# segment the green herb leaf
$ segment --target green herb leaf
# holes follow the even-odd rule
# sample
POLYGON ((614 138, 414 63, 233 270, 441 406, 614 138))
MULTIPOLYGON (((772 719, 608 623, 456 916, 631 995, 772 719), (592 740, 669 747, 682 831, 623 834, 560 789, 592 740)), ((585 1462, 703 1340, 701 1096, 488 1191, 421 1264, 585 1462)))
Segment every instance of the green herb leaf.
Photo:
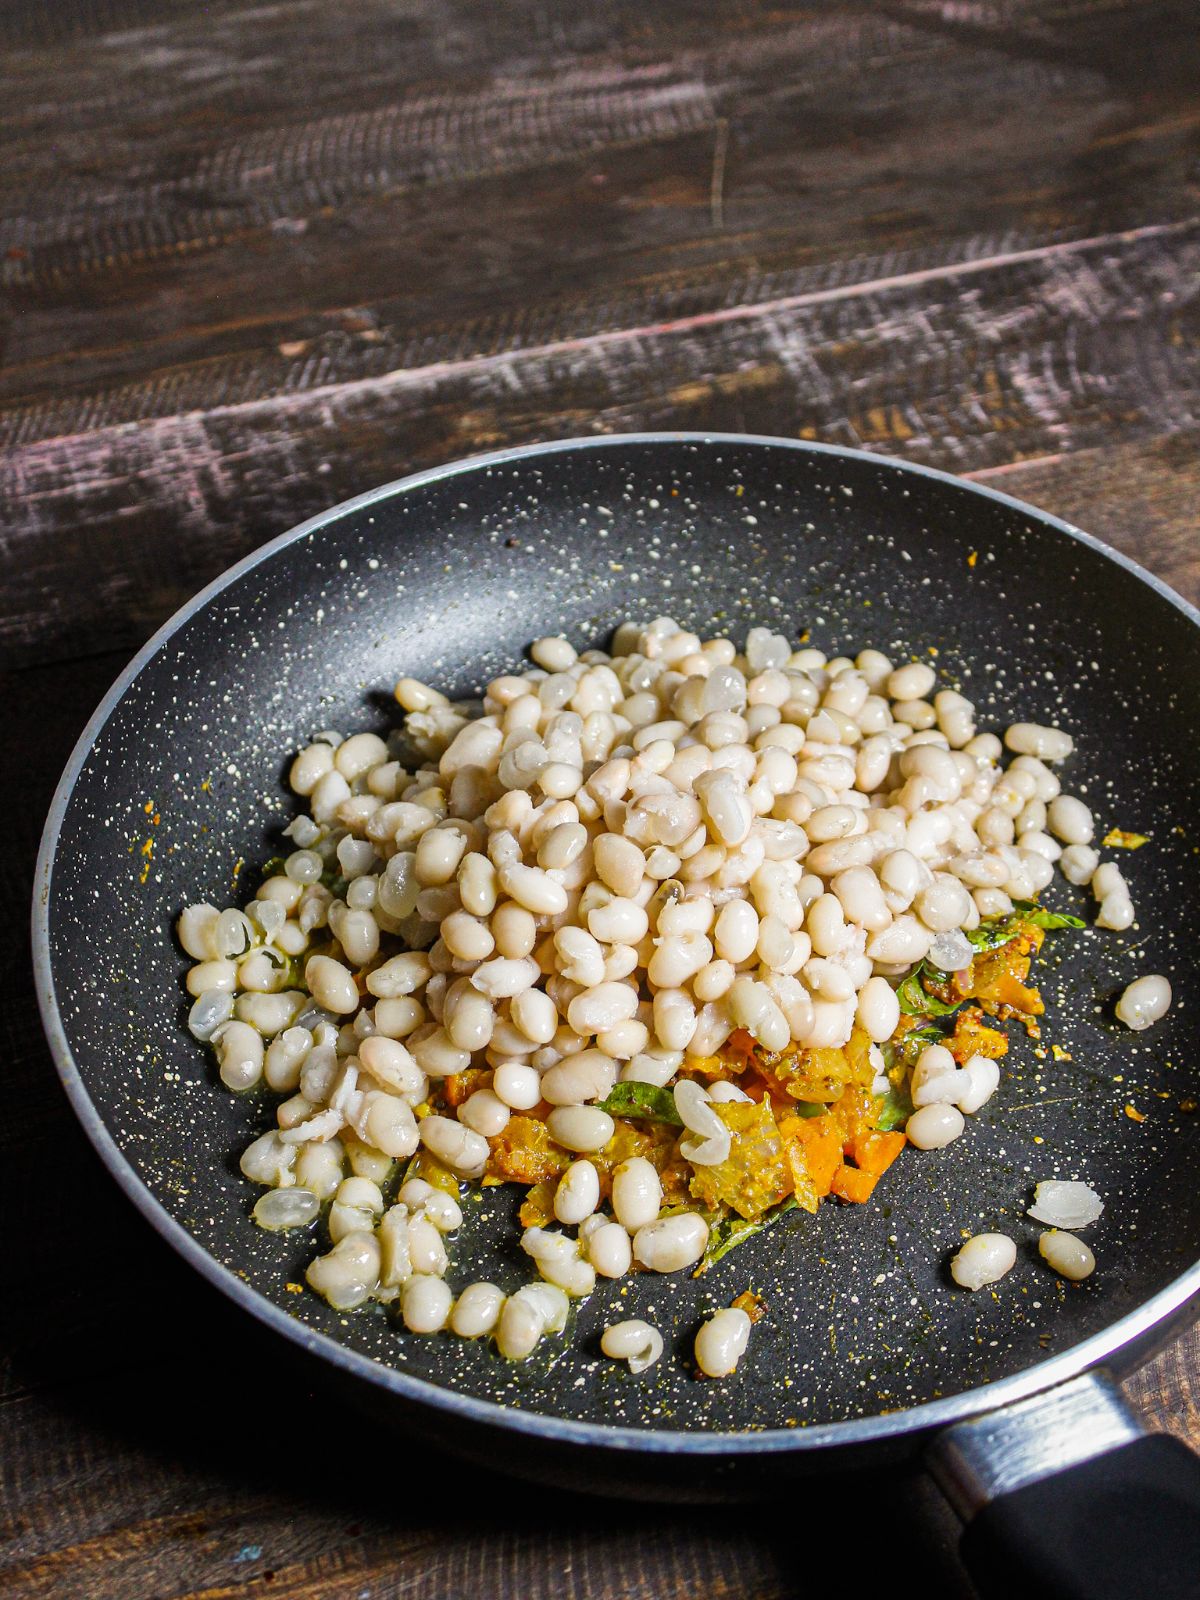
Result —
POLYGON ((1065 928, 1078 929, 1086 928, 1087 924, 1081 919, 1064 913, 1058 913, 1032 902, 1018 901, 1013 904, 1024 919, 1048 931, 1053 931, 1065 928))
POLYGON ((876 1125, 880 1131, 888 1132, 903 1128, 912 1112, 913 1108, 907 1089, 892 1087, 882 1098, 881 1110, 876 1120, 876 1125))
POLYGON ((261 872, 262 881, 265 881, 270 878, 284 873, 286 858, 277 854, 264 863, 261 872))
POLYGON ((897 988, 896 992, 902 1013, 914 1016, 938 1016, 947 1015, 957 1010, 964 1002, 960 1000, 945 1003, 929 993, 920 981, 925 972, 938 979, 945 976, 921 962, 914 970, 897 988))
POLYGON ((1015 936, 1021 917, 1013 915, 983 921, 974 929, 965 931, 965 935, 977 953, 982 954, 1001 947, 1010 942, 1015 936))
POLYGON ((802 1118, 812 1118, 823 1114, 830 1109, 830 1105, 826 1103, 796 1101, 788 1108, 792 1113, 802 1118))
POLYGON ((683 1126, 682 1120, 676 1108, 673 1093, 668 1089, 645 1083, 629 1081, 617 1083, 604 1101, 598 1107, 612 1116, 632 1117, 683 1126))
POLYGON ((736 1215, 725 1218, 711 1227, 707 1249, 694 1276, 699 1276, 741 1243, 769 1227, 788 1212, 797 1208, 797 1201, 793 1195, 755 1219, 744 1219, 736 1215))

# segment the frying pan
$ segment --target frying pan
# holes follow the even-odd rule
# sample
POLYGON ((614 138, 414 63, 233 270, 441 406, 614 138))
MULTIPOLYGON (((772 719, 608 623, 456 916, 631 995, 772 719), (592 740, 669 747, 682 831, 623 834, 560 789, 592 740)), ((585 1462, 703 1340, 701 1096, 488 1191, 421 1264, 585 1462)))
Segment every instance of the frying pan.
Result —
MULTIPOLYGON (((531 1476, 615 1494, 756 1499, 803 1475, 922 1452, 968 1524, 963 1551, 986 1594, 1126 1595, 1151 1576, 1160 1596, 1200 1593, 1200 1470, 1182 1444, 1141 1436, 1113 1386, 1193 1315, 1200 1290, 1199 1075, 1190 1020, 1200 998, 1191 934, 1200 868, 1191 830, 1200 805, 1200 615, 1149 575, 1072 527, 998 493, 864 453, 754 437, 670 434, 591 439, 503 452, 410 477, 322 514, 235 566, 175 616, 127 668, 83 734, 59 786, 43 838, 33 939, 43 1019, 65 1087, 84 1127, 124 1191, 179 1252, 233 1300, 313 1358, 371 1410, 429 1427, 448 1448, 531 1476), (702 1278, 637 1276, 584 1302, 571 1333, 513 1367, 481 1344, 406 1335, 382 1307, 345 1317, 297 1288, 316 1242, 257 1230, 236 1155, 273 1118, 268 1096, 229 1097, 184 1027, 183 962, 170 930, 184 903, 245 898, 292 810, 283 780, 287 755, 319 729, 393 725, 392 683, 407 673, 470 697, 548 630, 600 645, 620 620, 666 613, 695 628, 739 635, 760 620, 827 648, 924 655, 977 703, 981 725, 1055 720, 1079 736, 1067 783, 1110 825, 1152 834, 1152 846, 1123 859, 1140 916, 1130 931, 1051 937, 1039 970, 1048 1010, 1042 1044, 1014 1037, 1000 1092, 957 1143, 938 1153, 905 1152, 866 1205, 795 1213, 734 1251, 702 1278), (1084 1285, 1068 1285, 1037 1262, 1037 1229, 1024 1215, 1036 1180, 1084 1177, 1107 1201, 1090 1236, 1100 1267, 1084 1285), (748 1360, 724 1383, 697 1382, 686 1358, 700 1316, 749 1286, 767 1302, 748 1360), (1019 1264, 993 1294, 955 1290, 945 1264, 966 1233, 990 1227, 1018 1240, 1019 1264), (599 1332, 615 1316, 645 1315, 667 1332, 667 1357, 640 1379, 599 1356, 599 1332), (1176 1005, 1150 1033, 1135 1036, 1114 1023, 1112 999, 1136 974, 1169 973, 1176 1005)), ((528 1277, 512 1218, 520 1195, 506 1187, 469 1202, 451 1282, 484 1275, 511 1287, 528 1277)), ((1056 881, 1047 898, 1080 911, 1088 896, 1056 881)))

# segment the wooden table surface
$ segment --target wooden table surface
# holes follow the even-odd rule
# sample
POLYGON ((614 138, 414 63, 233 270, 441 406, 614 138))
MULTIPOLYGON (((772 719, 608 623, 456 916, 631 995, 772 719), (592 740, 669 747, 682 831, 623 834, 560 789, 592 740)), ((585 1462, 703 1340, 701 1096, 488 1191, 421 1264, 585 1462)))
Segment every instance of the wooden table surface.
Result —
MULTIPOLYGON (((808 1536, 861 1551, 846 1572, 857 1589, 919 1555, 926 1594, 966 1597, 948 1514, 919 1478, 815 1488, 784 1508, 718 1512, 591 1503, 453 1466, 430 1441, 383 1438, 327 1395, 300 1387, 271 1344, 186 1271, 121 1199, 71 1121, 38 1029, 24 928, 37 837, 55 779, 94 704, 132 652, 177 605, 234 559, 311 513, 409 470, 503 443, 640 428, 715 428, 819 438, 927 461, 1001 487, 1079 522, 1200 599, 1200 56, 1190 0, 831 0, 806 6, 753 0, 356 0, 208 0, 15 0, 0 11, 5 86, 0 101, 0 636, 12 846, 3 852, 2 1161, 0 1585, 11 1596, 124 1600, 192 1596, 770 1597, 795 1592, 808 1536)), ((1129 1386, 1154 1424, 1200 1441, 1195 1334, 1168 1350, 1129 1386)))

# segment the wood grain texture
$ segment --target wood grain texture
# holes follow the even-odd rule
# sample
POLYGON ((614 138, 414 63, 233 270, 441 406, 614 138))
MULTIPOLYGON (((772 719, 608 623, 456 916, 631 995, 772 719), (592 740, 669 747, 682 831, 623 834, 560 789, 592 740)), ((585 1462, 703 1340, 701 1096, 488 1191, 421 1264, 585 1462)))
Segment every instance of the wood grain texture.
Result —
MULTIPOLYGON (((1200 31, 1185 0, 726 0, 610 0, 601 8, 541 0, 361 0, 352 11, 311 1, 15 0, 0 10, 5 91, 0 100, 0 652, 8 750, 21 795, 0 869, 7 904, 27 902, 41 818, 76 734, 129 653, 202 582, 298 519, 403 472, 503 443, 636 428, 742 429, 856 444, 948 467, 1042 505, 1097 533, 1200 601, 1200 31)), ((0 1177, 7 1221, 0 1340, 0 1590, 40 1600, 261 1595, 347 1600, 352 1596, 775 1597, 795 1592, 794 1509, 753 1518, 581 1501, 472 1471, 470 1510, 411 1485, 463 1476, 428 1443, 378 1437, 188 1272, 118 1194, 71 1118, 39 1031, 22 918, 2 926, 0 1177), (46 1200, 46 1174, 67 1174, 71 1205, 46 1200)), ((925 1482, 906 1478, 822 1488, 822 1529, 834 1548, 853 1540, 867 1584, 890 1578, 891 1546, 863 1546, 861 1506, 881 1505, 918 1545, 926 1593, 970 1600, 948 1511, 925 1482)), ((1128 1390, 1149 1421, 1200 1444, 1200 1335, 1191 1332, 1138 1374, 1128 1390)))
POLYGON ((820 290, 496 354, 445 361, 129 425, 107 426, 23 446, 0 467, 0 513, 11 548, 21 550, 0 632, 0 648, 11 663, 63 652, 82 629, 100 649, 133 642, 236 556, 330 504, 412 469, 485 447, 586 432, 685 427, 783 433, 887 450, 959 470, 976 470, 1047 450, 1078 450, 1175 431, 1194 422, 1200 373, 1200 225, 1170 226, 820 290), (59 537, 64 523, 86 531, 87 545, 105 550, 100 583, 86 590, 70 584, 80 542, 59 537))

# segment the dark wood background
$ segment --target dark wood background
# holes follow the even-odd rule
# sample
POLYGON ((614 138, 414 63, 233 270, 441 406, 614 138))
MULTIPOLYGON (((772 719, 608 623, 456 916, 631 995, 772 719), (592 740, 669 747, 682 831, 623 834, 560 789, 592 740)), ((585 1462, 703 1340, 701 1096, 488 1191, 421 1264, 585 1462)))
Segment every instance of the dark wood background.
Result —
MULTIPOLYGON (((293 1371, 133 1217, 71 1123, 36 1023, 24 927, 36 841, 54 782, 87 715, 130 654, 177 605, 235 558, 315 511, 406 471, 498 444, 664 425, 791 434, 894 452, 991 482, 1077 521, 1200 598, 1200 53, 1194 0, 881 0, 803 5, 751 0, 359 0, 355 1, 7 0, 0 8, 0 633, 8 807, 0 1018, 2 1239, 0 1243, 0 1588, 30 1600, 235 1596, 776 1597, 800 1586, 814 1539, 834 1551, 854 1589, 916 1571, 930 1594, 966 1596, 947 1512, 918 1479, 814 1488, 748 1514, 593 1504, 454 1466, 428 1441, 386 1439, 293 1371)), ((1155 1424, 1200 1441, 1195 1335, 1146 1368, 1130 1389, 1155 1424)))

